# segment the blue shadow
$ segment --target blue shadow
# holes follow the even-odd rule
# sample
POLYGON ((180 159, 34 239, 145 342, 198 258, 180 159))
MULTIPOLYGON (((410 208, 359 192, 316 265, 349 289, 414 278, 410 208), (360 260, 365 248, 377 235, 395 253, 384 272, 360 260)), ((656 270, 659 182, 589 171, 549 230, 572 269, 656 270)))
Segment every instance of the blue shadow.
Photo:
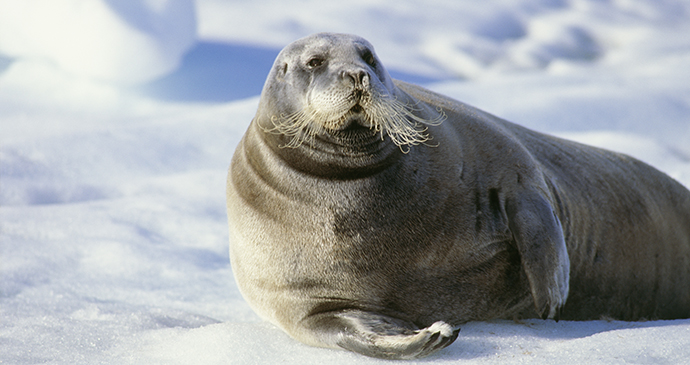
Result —
POLYGON ((202 102, 222 102, 255 96, 260 94, 267 74, 280 50, 243 45, 208 42, 200 42, 185 55, 179 68, 172 73, 136 88, 143 94, 160 100, 173 101, 202 102))
MULTIPOLYGON (((200 42, 189 51, 183 59, 180 67, 172 73, 135 88, 136 92, 156 99, 177 102, 225 102, 259 95, 272 65, 280 50, 247 45, 222 43, 218 42, 200 42)), ((389 70, 391 77, 412 83, 423 84, 438 81, 438 79, 389 70)))

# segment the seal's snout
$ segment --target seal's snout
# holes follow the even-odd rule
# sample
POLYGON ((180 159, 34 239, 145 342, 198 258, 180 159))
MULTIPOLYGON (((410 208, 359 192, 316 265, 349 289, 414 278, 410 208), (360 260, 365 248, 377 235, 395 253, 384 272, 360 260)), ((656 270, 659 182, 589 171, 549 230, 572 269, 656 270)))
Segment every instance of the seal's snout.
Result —
POLYGON ((345 70, 341 72, 341 79, 352 82, 353 86, 357 89, 364 89, 368 88, 370 76, 366 70, 360 69, 353 70, 345 70))

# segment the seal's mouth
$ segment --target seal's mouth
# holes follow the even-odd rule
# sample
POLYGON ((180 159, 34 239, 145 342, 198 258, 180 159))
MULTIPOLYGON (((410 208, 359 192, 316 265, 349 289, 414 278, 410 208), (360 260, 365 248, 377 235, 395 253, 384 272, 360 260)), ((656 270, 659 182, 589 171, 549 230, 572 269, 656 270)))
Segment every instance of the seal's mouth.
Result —
POLYGON ((405 153, 409 146, 427 142, 431 138, 427 132, 428 126, 439 125, 445 118, 445 114, 440 110, 429 118, 422 113, 423 109, 401 101, 396 97, 378 93, 364 88, 354 88, 347 96, 339 98, 328 93, 316 94, 315 102, 310 102, 302 109, 292 113, 271 116, 272 127, 265 128, 265 133, 282 134, 289 138, 289 142, 281 147, 297 148, 305 142, 313 141, 316 136, 345 133, 349 134, 348 141, 359 140, 360 136, 368 138, 377 134, 383 142, 386 136, 405 153), (350 138, 356 134, 357 139, 350 138))
POLYGON ((350 130, 350 131, 366 129, 370 130, 374 127, 367 119, 367 115, 365 109, 358 103, 349 109, 336 126, 334 126, 333 131, 341 130, 340 131, 350 130))
POLYGON ((367 119, 367 113, 362 103, 366 103, 369 95, 366 91, 358 88, 355 88, 350 96, 350 100, 354 102, 354 104, 342 117, 338 125, 333 128, 335 130, 348 130, 364 128, 372 128, 373 126, 367 119))
POLYGON ((364 108, 358 103, 357 102, 350 110, 350 112, 354 114, 360 114, 364 112, 364 108))
POLYGON ((360 88, 355 88, 352 92, 350 99, 354 104, 343 116, 341 128, 346 129, 353 125, 367 125, 367 127, 371 127, 370 123, 367 123, 366 118, 366 112, 363 104, 367 102, 370 95, 367 91, 360 88))

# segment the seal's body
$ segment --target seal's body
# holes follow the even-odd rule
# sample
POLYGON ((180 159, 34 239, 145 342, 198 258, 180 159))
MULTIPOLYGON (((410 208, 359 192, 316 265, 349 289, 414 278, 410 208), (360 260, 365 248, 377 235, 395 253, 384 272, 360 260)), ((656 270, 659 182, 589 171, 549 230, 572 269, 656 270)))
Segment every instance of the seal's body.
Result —
POLYGON ((265 85, 257 114, 236 150, 228 178, 227 201, 231 235, 230 261, 242 294, 259 314, 276 324, 292 336, 310 345, 349 349, 370 356, 389 358, 415 358, 446 346, 456 338, 459 324, 473 320, 538 317, 582 320, 606 317, 626 320, 690 317, 690 192, 666 175, 630 157, 537 133, 422 88, 390 79, 368 42, 352 35, 316 34, 289 45, 279 55, 265 85))

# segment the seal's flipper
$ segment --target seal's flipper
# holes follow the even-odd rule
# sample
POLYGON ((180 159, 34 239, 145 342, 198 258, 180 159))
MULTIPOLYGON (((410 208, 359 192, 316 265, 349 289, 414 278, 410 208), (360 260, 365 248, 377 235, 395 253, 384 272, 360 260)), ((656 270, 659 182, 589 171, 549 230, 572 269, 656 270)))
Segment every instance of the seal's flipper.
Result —
POLYGON ((526 192, 521 194, 516 199, 506 202, 506 212, 508 216, 509 226, 521 255, 522 265, 529 281, 532 295, 537 313, 542 318, 557 318, 561 308, 567 299, 569 288, 569 276, 570 264, 561 224, 547 200, 536 192, 526 192))
POLYGON ((426 356, 451 344, 458 337, 459 329, 441 321, 434 323, 428 327, 420 329, 410 322, 379 314, 357 310, 342 311, 322 313, 308 317, 304 323, 325 346, 336 346, 372 357, 387 359, 412 359, 426 356))

